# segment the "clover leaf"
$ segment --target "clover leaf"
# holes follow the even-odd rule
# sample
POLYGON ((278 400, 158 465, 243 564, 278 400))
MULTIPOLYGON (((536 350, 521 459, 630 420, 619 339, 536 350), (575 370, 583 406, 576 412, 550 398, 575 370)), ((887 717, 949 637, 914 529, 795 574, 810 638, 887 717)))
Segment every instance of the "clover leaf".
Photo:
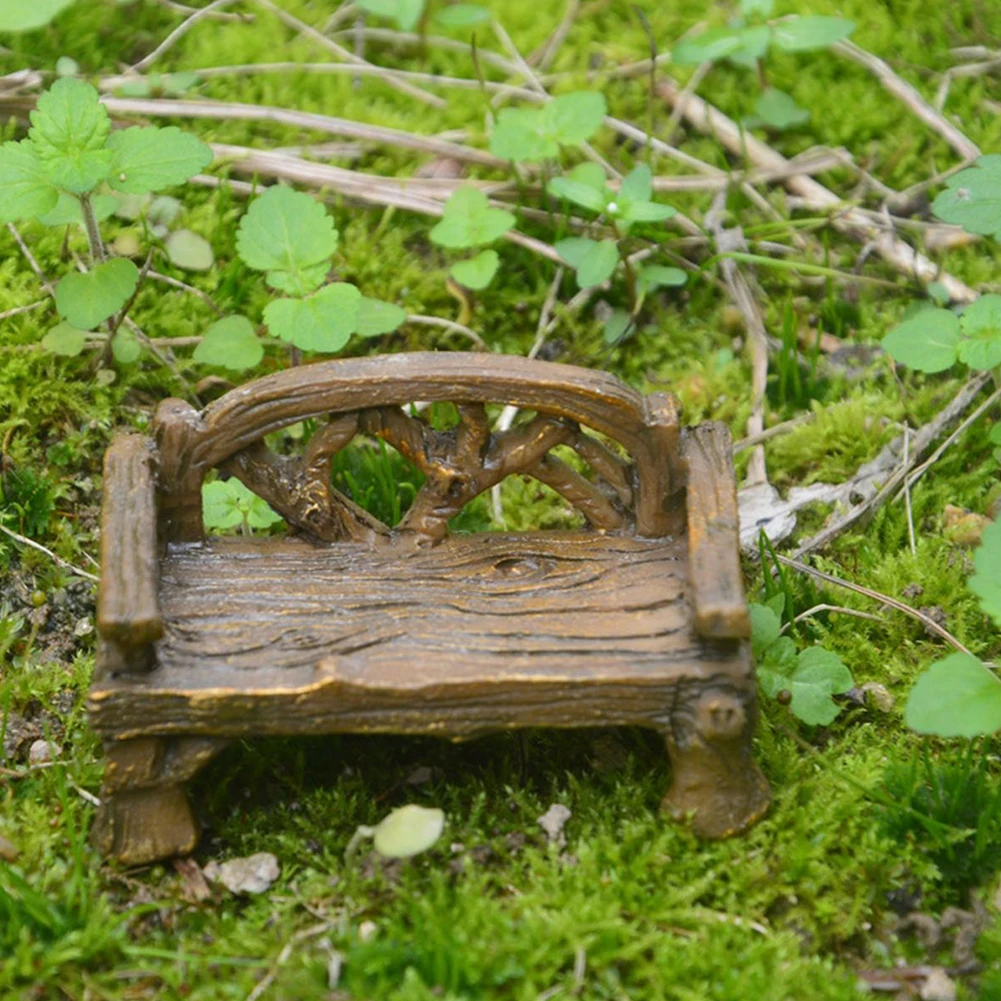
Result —
POLYGON ((241 220, 237 235, 237 252, 244 264, 253 269, 266 272, 266 280, 272 287, 295 294, 305 294, 317 288, 327 274, 327 263, 338 246, 338 233, 331 218, 322 205, 309 195, 283 185, 274 185, 255 200, 241 220))
POLYGON ((932 211, 940 220, 961 226, 970 233, 993 236, 1001 240, 1001 153, 981 156, 974 166, 955 174, 946 181, 946 189, 937 196, 932 206, 932 211))
POLYGON ((203 517, 206 528, 218 530, 241 528, 246 532, 254 528, 265 529, 284 520, 266 502, 251 491, 235 477, 225 481, 218 480, 205 484, 202 489, 203 517))
POLYGON ((555 248, 560 255, 576 272, 577 281, 580 288, 590 287, 606 281, 614 272, 619 262, 619 253, 616 241, 609 239, 599 241, 582 237, 572 237, 557 242, 555 248))
POLYGON ((130 298, 137 285, 139 273, 134 263, 124 258, 116 258, 96 266, 86 273, 69 273, 60 280, 55 289, 55 302, 59 314, 72 325, 82 330, 90 330, 120 310, 130 298))
POLYGON ((578 145, 592 138, 600 126, 607 111, 605 99, 601 92, 581 91, 558 96, 539 108, 505 108, 500 111, 489 144, 491 152, 496 156, 518 162, 536 162, 558 156, 560 146, 578 145))
POLYGON ((498 253, 491 249, 487 249, 472 258, 453 264, 450 270, 452 277, 462 285, 472 290, 481 290, 489 285, 498 269, 500 261, 498 253))
POLYGON ((218 320, 208 328, 201 343, 196 347, 193 358, 196 363, 226 368, 236 371, 243 371, 257 367, 264 355, 264 347, 256 334, 251 320, 241 315, 231 315, 218 320))
POLYGON ((444 206, 442 220, 430 231, 430 238, 435 244, 450 248, 462 248, 482 246, 493 242, 513 227, 516 221, 515 216, 506 210, 490 207, 486 193, 469 186, 463 186, 456 189, 444 206))
POLYGON ((75 78, 58 79, 50 89, 39 97, 36 107, 29 115, 32 125, 28 135, 47 175, 54 184, 76 194, 88 192, 107 176, 113 155, 105 146, 111 127, 110 119, 94 87, 75 78))
POLYGON ((144 194, 183 183, 211 163, 213 154, 210 148, 195 136, 175 127, 158 128, 137 126, 115 132, 108 139, 107 146, 112 155, 107 182, 112 188, 130 194, 144 194))
POLYGON ((917 370, 929 373, 944 371, 955 363, 960 339, 960 321, 952 311, 938 308, 927 308, 919 311, 888 334, 883 340, 882 345, 895 361, 917 370))
POLYGON ((1001 520, 993 522, 984 530, 980 544, 973 557, 975 571, 969 580, 969 587, 980 599, 981 609, 991 617, 997 626, 1001 629, 1001 520))
POLYGON ((920 676, 911 691, 904 712, 905 723, 916 732, 946 737, 973 737, 992 734, 1001 729, 1001 682, 987 666, 971 655, 957 652, 934 663, 920 676))
POLYGON ((361 294, 355 286, 347 283, 334 283, 324 287, 305 299, 276 299, 265 307, 264 318, 271 333, 303 350, 333 353, 343 348, 357 328, 361 294))
POLYGON ((33 143, 29 139, 18 142, 7 142, 0 145, 0 221, 11 222, 35 218, 53 210, 59 198, 59 191, 47 174, 33 143))

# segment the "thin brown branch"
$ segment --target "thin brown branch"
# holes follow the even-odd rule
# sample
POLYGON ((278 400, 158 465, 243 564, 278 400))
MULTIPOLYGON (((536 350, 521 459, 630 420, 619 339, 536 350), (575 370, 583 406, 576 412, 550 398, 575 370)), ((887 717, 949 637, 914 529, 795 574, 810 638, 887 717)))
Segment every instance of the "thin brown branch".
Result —
POLYGON ((231 5, 237 0, 213 0, 206 7, 194 10, 183 22, 170 32, 155 49, 132 66, 131 73, 138 73, 144 70, 175 45, 194 27, 202 20, 206 19, 216 12, 227 6, 231 5))

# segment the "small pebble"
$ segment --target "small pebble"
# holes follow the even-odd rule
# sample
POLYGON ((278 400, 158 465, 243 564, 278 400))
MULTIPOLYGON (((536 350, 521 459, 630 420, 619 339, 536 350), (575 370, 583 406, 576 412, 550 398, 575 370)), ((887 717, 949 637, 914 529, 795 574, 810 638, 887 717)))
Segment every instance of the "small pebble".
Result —
POLYGON ((41 739, 36 739, 30 746, 28 758, 29 765, 37 765, 51 762, 54 758, 59 756, 59 750, 48 741, 41 739))
POLYGON ((366 920, 359 925, 358 932, 360 941, 364 943, 370 941, 377 933, 377 926, 375 922, 370 920, 366 920))
POLYGON ((921 1001, 956 1001, 957 995, 957 987, 942 968, 934 968, 929 974, 920 992, 921 1001))

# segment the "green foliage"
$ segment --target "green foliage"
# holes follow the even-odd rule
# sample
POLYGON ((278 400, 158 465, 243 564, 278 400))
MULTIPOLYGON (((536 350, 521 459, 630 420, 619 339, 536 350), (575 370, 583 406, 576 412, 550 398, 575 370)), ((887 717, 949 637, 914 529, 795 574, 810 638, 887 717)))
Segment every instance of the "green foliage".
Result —
POLYGON ((224 481, 218 480, 203 485, 203 518, 206 529, 220 531, 241 530, 243 534, 248 534, 254 529, 267 529, 283 521, 282 517, 272 510, 269 505, 234 477, 224 481))
POLYGON ((1001 366, 1001 295, 990 294, 982 296, 966 307, 960 317, 948 309, 934 308, 921 309, 884 337, 883 346, 896 361, 921 371, 932 373, 946 370, 960 360, 974 370, 989 370, 1001 366))
POLYGON ((997 627, 1001 629, 1001 520, 993 522, 984 530, 980 544, 973 557, 975 573, 969 578, 969 588, 979 597, 982 610, 992 618, 997 627))
POLYGON ((557 242, 556 249, 567 263, 575 269, 578 286, 584 288, 600 284, 611 277, 619 263, 618 247, 615 240, 609 239, 598 241, 582 237, 572 237, 557 242))
POLYGON ((240 223, 237 235, 237 251, 244 264, 253 269, 266 272, 266 281, 274 288, 297 295, 305 295, 316 290, 325 278, 331 258, 338 246, 339 235, 332 219, 321 204, 311 196, 282 185, 274 185, 253 201, 240 223))
POLYGON ((42 346, 48 351, 54 354, 69 357, 77 356, 83 351, 86 340, 86 333, 64 321, 51 328, 41 340, 42 346))
POLYGON ((236 371, 245 371, 256 367, 264 356, 264 346, 256 335, 252 322, 245 317, 240 315, 231 315, 212 324, 205 333, 203 341, 196 347, 193 358, 196 363, 226 368, 236 371))
POLYGON ((607 112, 605 98, 600 92, 580 91, 559 96, 537 108, 503 108, 498 114, 496 124, 490 136, 489 147, 493 155, 524 164, 557 157, 561 146, 576 146, 591 139, 597 132, 607 112))
POLYGON ((0 520, 33 539, 44 536, 47 532, 55 506, 55 489, 53 484, 45 475, 40 475, 30 468, 18 469, 14 468, 0 476, 0 520))
POLYGON ((948 178, 945 189, 936 198, 932 206, 933 213, 944 222, 960 225, 970 233, 993 236, 1001 240, 1001 154, 991 154, 980 157, 975 165, 948 178))
POLYGON ((45 169, 33 143, 29 139, 18 142, 8 142, 0 146, 0 219, 5 222, 38 217, 54 209, 59 199, 59 191, 45 169))
POLYGON ((493 16, 489 10, 479 5, 463 3, 458 3, 442 7, 435 12, 433 19, 438 26, 449 28, 457 28, 470 27, 491 21, 493 16))
POLYGON ((73 0, 14 0, 0 0, 0 32, 19 32, 33 30, 43 27, 75 1, 73 0))
POLYGON ((831 696, 847 692, 853 685, 852 674, 836 654, 819 645, 813 645, 797 653, 796 645, 790 637, 782 635, 782 611, 784 607, 784 595, 779 594, 764 604, 751 603, 752 647, 757 664, 757 676, 762 689, 767 696, 787 703, 792 713, 808 725, 828 725, 842 711, 831 696))
POLYGON ((117 258, 97 265, 86 273, 74 272, 66 275, 59 281, 55 291, 55 303, 60 314, 68 323, 81 330, 90 330, 119 311, 129 299, 136 287, 139 276, 138 270, 132 262, 123 258, 117 258))
POLYGON ((387 18, 395 22, 400 31, 410 32, 418 25, 425 6, 425 0, 357 0, 358 6, 363 10, 374 15, 387 18))
POLYGON ((333 283, 302 299, 276 299, 265 307, 264 318, 272 334, 304 350, 334 353, 343 348, 357 328, 361 294, 355 286, 348 283, 333 283))
MULTIPOLYGON (((709 29, 677 44, 672 51, 672 61, 680 65, 695 64, 727 58, 740 65, 753 65, 766 54, 771 46, 786 52, 802 52, 823 49, 851 35, 854 30, 854 22, 843 18, 815 15, 787 17, 771 22, 767 25, 747 25, 740 19, 729 27, 709 29)), ((770 16, 772 7, 770 0, 753 0, 742 8, 744 14, 770 16)))
POLYGON ((809 122, 810 112, 799 106, 790 95, 773 87, 768 87, 755 99, 754 114, 744 119, 745 126, 752 127, 764 126, 781 131, 809 122))
POLYGON ((513 214, 505 210, 490 207, 486 194, 473 187, 463 186, 456 189, 444 206, 442 219, 430 232, 431 241, 446 248, 466 248, 482 246, 493 242, 514 227, 516 221, 513 214))
POLYGON ((145 194, 183 183, 203 169, 212 161, 212 151, 198 138, 175 127, 132 127, 112 133, 106 147, 112 152, 108 183, 113 189, 130 194, 145 194))
POLYGON ((627 232, 634 222, 662 222, 676 214, 676 210, 671 206, 652 201, 652 173, 646 164, 638 165, 624 177, 617 192, 613 192, 607 185, 604 173, 597 164, 580 164, 566 175, 552 178, 547 185, 550 194, 567 199, 588 210, 604 214, 622 233, 627 232))
POLYGON ((360 442, 351 445, 335 454, 331 463, 333 484, 364 509, 392 527, 397 524, 424 481, 423 474, 380 439, 371 446, 360 442))
POLYGON ((994 733, 1001 728, 1001 682, 988 667, 972 656, 957 652, 934 663, 919 678, 910 693, 905 711, 905 723, 916 732, 947 737, 972 737, 994 733))
POLYGON ((185 270, 194 271, 208 271, 214 266, 215 258, 211 244, 203 237, 187 229, 179 229, 170 233, 165 242, 165 248, 172 264, 185 270))
POLYGON ((362 296, 358 308, 355 333, 362 338, 376 337, 396 330, 407 318, 406 311, 397 305, 373 298, 362 296))
POLYGON ((500 261, 499 256, 495 250, 487 249, 472 258, 453 264, 450 270, 451 276, 462 285, 473 290, 480 290, 489 285, 498 270, 500 261))
POLYGON ((686 284, 688 276, 681 268, 658 265, 647 265, 640 269, 637 275, 637 283, 639 292, 644 295, 658 288, 665 287, 679 287, 686 284))

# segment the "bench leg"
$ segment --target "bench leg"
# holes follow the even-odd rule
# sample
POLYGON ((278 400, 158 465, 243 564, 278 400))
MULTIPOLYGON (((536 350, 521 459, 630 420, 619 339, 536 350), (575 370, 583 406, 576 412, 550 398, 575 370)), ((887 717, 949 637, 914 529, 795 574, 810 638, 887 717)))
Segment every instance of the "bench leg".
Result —
POLYGON ((225 746, 225 741, 201 738, 139 738, 129 740, 108 742, 105 746, 106 767, 101 799, 92 833, 92 842, 101 853, 125 865, 138 865, 191 852, 198 842, 199 828, 187 795, 187 781, 225 746))
POLYGON ((753 703, 747 708, 738 693, 714 688, 700 695, 673 714, 665 740, 673 771, 671 784, 662 806, 676 819, 690 818, 694 832, 706 838, 722 838, 741 832, 763 816, 770 802, 770 788, 752 757, 753 703))

